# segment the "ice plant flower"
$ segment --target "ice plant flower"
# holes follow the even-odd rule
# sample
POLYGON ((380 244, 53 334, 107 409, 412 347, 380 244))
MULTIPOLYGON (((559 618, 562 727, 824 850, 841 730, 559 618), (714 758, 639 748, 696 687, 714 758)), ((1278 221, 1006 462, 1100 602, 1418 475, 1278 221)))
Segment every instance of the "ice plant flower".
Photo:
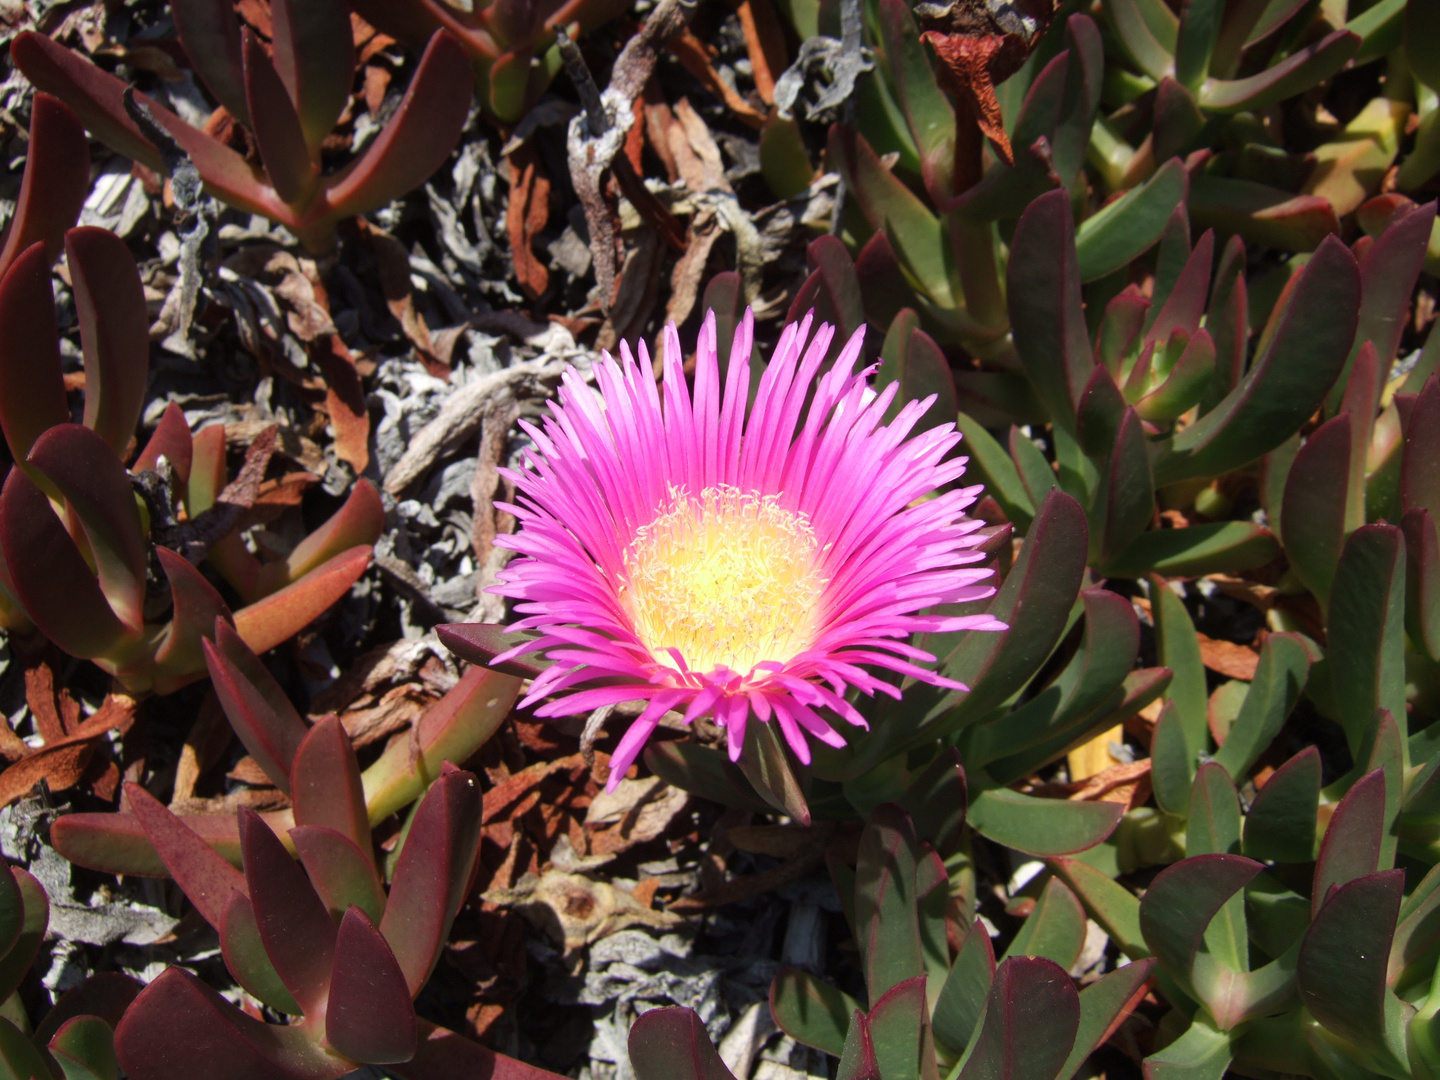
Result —
POLYGON ((572 369, 541 428, 523 425, 535 444, 526 469, 505 474, 517 487, 517 534, 496 539, 521 555, 505 569, 494 591, 518 601, 512 630, 539 630, 540 636, 495 658, 497 662, 542 649, 554 663, 535 679, 523 704, 541 703, 537 716, 567 715, 634 700, 647 701, 611 758, 610 786, 616 786, 666 711, 682 708, 687 722, 708 714, 726 731, 730 759, 739 759, 750 715, 777 724, 799 761, 811 761, 807 735, 834 747, 845 744, 825 712, 864 728, 866 721, 845 695, 849 688, 898 696, 900 691, 866 669, 885 668, 935 685, 964 688, 920 665, 935 658, 908 643, 913 633, 1004 629, 993 617, 922 614, 927 608, 990 597, 989 569, 977 569, 980 520, 965 517, 979 486, 935 492, 962 475, 966 458, 947 456, 961 438, 952 423, 909 434, 931 401, 908 402, 888 425, 882 422, 898 386, 873 393, 859 363, 864 332, 855 333, 828 372, 816 380, 834 331, 824 323, 807 343, 812 317, 786 327, 747 411, 754 320, 749 312, 737 330, 722 386, 713 313, 701 328, 691 393, 674 324, 663 335, 663 388, 657 388, 643 342, 638 363, 624 344, 619 362, 606 354, 595 369, 596 393, 572 369))

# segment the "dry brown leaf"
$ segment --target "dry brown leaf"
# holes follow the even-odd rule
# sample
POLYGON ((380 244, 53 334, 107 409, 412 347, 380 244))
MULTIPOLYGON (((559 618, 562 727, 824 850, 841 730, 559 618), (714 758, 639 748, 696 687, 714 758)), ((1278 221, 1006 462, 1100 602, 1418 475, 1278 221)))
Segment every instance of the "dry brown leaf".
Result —
POLYGON ((328 347, 322 342, 311 352, 327 383, 325 409, 334 428, 336 456, 353 467, 357 475, 363 473, 369 462, 368 441, 370 425, 363 386, 349 351, 338 334, 330 336, 328 347))
POLYGON ((1206 667, 1229 678, 1253 682, 1259 659, 1258 651, 1253 647, 1211 638, 1197 631, 1202 659, 1206 667))
POLYGON ((636 926, 667 930, 682 921, 668 912, 652 910, 630 893, 604 882, 594 881, 582 876, 550 870, 531 880, 522 880, 514 889, 491 889, 484 894, 485 900, 499 906, 513 908, 569 953, 591 944, 621 930, 636 926))
POLYGON ((532 250, 534 242, 549 221, 550 180, 541 167, 540 156, 534 145, 526 141, 514 149, 508 157, 510 192, 506 220, 515 274, 525 294, 532 299, 538 299, 549 287, 549 271, 532 250))

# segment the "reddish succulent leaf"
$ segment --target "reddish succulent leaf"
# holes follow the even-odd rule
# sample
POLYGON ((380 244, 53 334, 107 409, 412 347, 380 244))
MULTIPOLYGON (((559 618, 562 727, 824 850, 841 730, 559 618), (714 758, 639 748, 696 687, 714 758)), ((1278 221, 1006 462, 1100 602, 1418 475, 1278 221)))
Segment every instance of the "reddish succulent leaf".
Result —
POLYGON ((1383 869, 1379 864, 1385 819, 1386 783, 1383 770, 1377 768, 1356 782, 1333 812, 1316 861, 1311 899, 1312 917, 1319 912, 1331 888, 1383 869))
MULTIPOLYGON (((126 113, 121 99, 127 85, 43 34, 27 31, 17 36, 11 44, 11 55, 15 64, 36 88, 51 94, 68 104, 89 132, 115 150, 158 172, 164 169, 162 157, 126 113)), ((136 99, 153 108, 156 104, 144 94, 137 94, 136 99)))
POLYGON ((194 453, 193 440, 182 410, 177 403, 171 402, 164 411, 154 433, 132 465, 131 472, 136 473, 155 469, 160 456, 164 456, 173 468, 182 488, 188 485, 194 453))
POLYGON ((216 100, 243 124, 250 125, 244 84, 240 22, 230 4, 207 0, 171 0, 171 14, 192 67, 216 100))
POLYGON ((1404 455, 1402 460, 1401 492, 1403 510, 1425 508, 1435 518, 1440 519, 1440 376, 1432 375, 1425 383, 1416 399, 1405 427, 1404 455))
POLYGON ((256 921, 266 952, 285 985, 307 1016, 318 1016, 325 1007, 335 952, 335 927, 302 868, 291 857, 275 833, 254 812, 243 807, 238 810, 241 846, 249 896, 255 911, 256 921))
POLYGON ((294 582, 332 558, 358 546, 374 545, 383 530, 385 511, 377 490, 369 481, 362 478, 356 482, 343 506, 322 525, 299 543, 285 560, 268 565, 261 571, 256 584, 256 595, 266 595, 294 582))
POLYGON ((168 693, 202 676, 207 667, 201 642, 210 638, 218 621, 228 624, 233 617, 223 598, 204 576, 185 559, 165 548, 156 546, 155 553, 171 589, 172 605, 171 616, 154 654, 154 675, 156 691, 168 693))
POLYGON ((1328 199, 1312 195, 1298 195, 1257 182, 1202 173, 1192 178, 1188 206, 1195 225, 1240 235, 1247 243, 1298 251, 1313 251, 1329 236, 1339 232, 1339 219, 1328 199))
MULTIPOLYGON (((459 658, 475 665, 489 667, 494 657, 510 650, 527 639, 523 634, 508 634, 502 624, 476 623, 458 623, 437 625, 436 633, 442 643, 459 658)), ((543 672, 552 662, 531 654, 509 660, 493 669, 522 678, 531 678, 543 672)))
POLYGON ((344 835, 363 851, 371 847, 370 827, 358 763, 349 737, 340 721, 335 716, 327 716, 312 727, 295 752, 290 772, 290 788, 296 823, 301 826, 326 826, 344 835))
POLYGON ((858 1008, 852 1018, 837 1069, 836 1080, 883 1080, 876 1056, 874 1043, 868 1019, 858 1008))
POLYGON ((1338 719, 1344 728, 1354 761, 1367 762, 1376 731, 1374 722, 1377 711, 1383 709, 1397 717, 1405 715, 1405 544, 1402 530, 1382 523, 1358 527, 1346 541, 1335 576, 1327 614, 1329 635, 1327 658, 1331 673, 1338 719))
POLYGON ((417 1041, 416 1019, 404 974, 386 941, 369 917, 357 907, 347 909, 336 936, 334 966, 326 1014, 326 1037, 331 1046, 352 1059, 369 1063, 389 1063, 409 1061, 414 1055, 417 1041))
POLYGON ((125 455, 141 414, 148 379, 149 359, 149 316, 135 260, 127 245, 114 234, 101 228, 85 227, 70 230, 65 236, 65 249, 72 282, 86 375, 84 424, 102 437, 118 457, 125 455))
MULTIPOLYGON (((1396 355, 1415 285, 1424 262, 1426 249, 1436 217, 1436 203, 1432 201, 1392 220, 1361 259, 1362 297, 1360 320, 1356 336, 1357 344, 1367 340, 1373 342, 1379 359, 1386 368, 1396 355)), ((1374 404, 1378 406, 1378 394, 1374 404)))
POLYGON ((1331 586, 1346 536, 1346 501, 1352 449, 1351 415, 1343 413, 1322 425, 1310 435, 1294 459, 1286 480, 1281 516, 1285 529, 1286 552, 1292 568, 1305 586, 1312 591, 1323 606, 1327 604, 1331 586))
POLYGON ((931 397, 935 399, 913 430, 919 431, 941 424, 954 424, 957 411, 954 384, 947 358, 932 337, 919 328, 919 316, 909 309, 903 309, 891 323, 882 348, 883 362, 873 386, 878 393, 891 381, 899 384, 898 391, 886 414, 887 422, 892 421, 907 403, 931 397))
POLYGON ((857 939, 862 951, 867 992, 874 1001, 894 987, 926 972, 918 921, 919 902, 916 887, 916 856, 919 846, 910 816, 894 804, 882 804, 872 812, 861 836, 856 869, 854 919, 857 939))
POLYGON ((1125 409, 1092 505, 1090 528, 1091 555, 1096 563, 1103 566, 1122 553, 1148 526, 1155 512, 1155 488, 1148 445, 1139 413, 1134 407, 1125 409))
POLYGON ((222 621, 216 624, 213 644, 208 638, 203 644, 205 660, 215 691, 236 734, 271 780, 282 790, 288 793, 295 756, 307 733, 307 727, 279 685, 256 655, 248 649, 235 629, 222 621))
POLYGON ((734 1080, 733 1075, 720 1058, 697 1014, 691 1008, 654 1008, 639 1017, 631 1028, 629 1036, 630 1058, 637 1080, 734 1080))
POLYGON ((0 282, 0 424, 14 461, 24 461, 33 443, 43 432, 70 419, 60 367, 59 342, 50 277, 51 258, 44 244, 36 242, 19 255, 0 282))
POLYGON ((21 921, 15 941, 0 959, 0 992, 7 998, 14 993, 31 968, 46 934, 48 926, 49 902, 45 891, 29 872, 19 867, 12 867, 10 872, 19 896, 21 911, 21 921))
MULTIPOLYGON (((64 815, 51 826, 51 841, 67 859, 82 866, 108 873, 164 878, 170 873, 134 814, 122 813, 80 813, 64 815)), ((235 820, 230 814, 189 815, 184 821, 190 831, 235 868, 240 861, 238 834, 235 820)), ((283 811, 267 816, 274 828, 284 830, 294 825, 290 813, 283 811)))
POLYGON ((79 1016, 97 1016, 113 1028, 144 986, 133 977, 119 973, 103 972, 91 975, 81 984, 65 992, 36 1028, 34 1037, 37 1042, 47 1043, 65 1022, 79 1016))
POLYGON ((89 152, 84 130, 74 113, 56 98, 37 92, 32 100, 27 159, 11 222, 0 250, 0 275, 34 243, 44 241, 47 265, 58 259, 65 232, 76 222, 89 190, 89 152))
POLYGON ((1160 309, 1156 312, 1147 332, 1148 340, 1167 341, 1175 330, 1180 329, 1192 334, 1198 329, 1205 311, 1214 254, 1214 231, 1208 229, 1199 239, 1160 309))
POLYGON ((87 659, 106 656, 127 638, 127 629, 115 614, 87 564, 44 495, 20 468, 12 469, 0 494, 0 549, 11 576, 13 590, 29 617, 47 638, 72 655, 87 659))
POLYGON ((1406 615, 1408 632, 1415 643, 1426 651, 1433 660, 1440 661, 1440 540, 1434 515, 1422 508, 1415 508, 1405 514, 1402 525, 1406 538, 1407 564, 1406 582, 1407 592, 1406 615))
MULTIPOLYGON (((137 635, 143 624, 147 547, 139 512, 126 470, 99 434, 84 426, 66 423, 49 429, 34 443, 28 462, 57 489, 81 524, 96 564, 100 587, 115 614, 137 635)), ((24 563, 6 559, 22 578, 29 571, 24 563)))
POLYGON ((974 1080, 998 1076, 1055 1077, 1069 1055, 1080 1023, 1080 1004, 1077 991, 1065 971, 1049 960, 1014 956, 998 965, 987 1000, 984 1019, 959 1080, 974 1080))
MULTIPOLYGON (((348 100, 355 72, 356 58, 348 7, 338 0, 272 0, 274 66, 297 115, 311 156, 318 160, 322 142, 330 133, 348 100)), ((255 127, 264 122, 257 116, 255 127)))
POLYGON ((24 901, 12 869, 8 863, 0 858, 0 957, 11 950, 19 939, 24 923, 24 901))
POLYGON ((292 1016, 302 1016, 302 1009, 285 985, 269 956, 260 932, 253 904, 247 896, 237 892, 231 894, 225 906, 222 924, 219 928, 222 957, 232 976, 252 996, 277 1011, 292 1016))
POLYGON ((430 975, 464 895, 478 852, 481 800, 478 782, 473 774, 456 769, 447 763, 416 811, 399 858, 381 929, 404 970, 411 995, 417 994, 430 975))
POLYGON ((408 1062, 387 1065, 386 1070, 405 1080, 474 1080, 481 1077, 490 1080, 560 1080, 555 1074, 495 1052, 442 1027, 420 1020, 417 1025, 419 1040, 415 1056, 408 1062))
POLYGON ((166 868, 202 916, 217 930, 222 924, 225 906, 232 892, 249 893, 244 876, 175 815, 138 784, 126 783, 125 794, 130 811, 163 861, 166 868))
POLYGON ((919 1080, 939 1080, 930 1027, 926 995, 926 976, 920 975, 898 984, 874 1002, 867 1017, 870 1039, 881 1077, 899 1076, 915 1077, 919 1080))
POLYGON ((816 324, 826 321, 836 329, 830 350, 832 356, 837 354, 854 332, 865 325, 865 317, 859 283, 851 257, 842 242, 836 237, 826 235, 814 240, 807 246, 806 259, 811 272, 791 303, 788 321, 797 321, 814 308, 816 324))
POLYGON ((913 302, 913 294, 907 285, 898 260, 888 238, 882 229, 873 234, 855 258, 855 273, 860 285, 861 295, 868 321, 877 326, 887 326, 902 309, 913 302))
POLYGON ((235 614, 235 629, 248 647, 256 653, 263 653, 289 639, 318 617, 345 594, 369 565, 373 549, 361 545, 335 556, 287 587, 243 608, 235 614))
POLYGON ((0 1018, 0 1070, 5 1076, 25 1080, 44 1080, 51 1075, 49 1064, 40 1052, 18 1027, 8 1019, 0 1018))
POLYGON ((1253 879, 1263 868, 1262 864, 1240 856, 1228 854, 1207 854, 1188 858, 1161 871, 1141 899, 1140 924, 1146 944, 1167 970, 1184 988, 1191 989, 1191 973, 1195 957, 1202 945, 1207 927, 1229 899, 1253 879))
POLYGON ((255 1080, 260 1076, 277 1080, 333 1080, 352 1070, 352 1064, 325 1052, 301 1028, 267 1025, 245 1015, 184 969, 172 967, 165 971, 141 993, 116 1030, 116 1050, 119 1063, 131 1080, 194 1080, 198 1063, 203 1061, 206 1080, 255 1080))
POLYGON ((263 46, 249 30, 242 30, 246 98, 256 142, 270 182, 279 198, 287 204, 304 204, 317 188, 318 173, 293 103, 263 46))
POLYGON ((383 916, 386 897, 375 868, 373 856, 368 850, 362 851, 349 837, 329 828, 316 825, 305 825, 291 830, 290 835, 313 886, 333 918, 338 920, 351 905, 357 906, 377 923, 383 916))
POLYGON ((468 113, 473 87, 473 70, 463 48, 448 33, 441 32, 432 37, 408 89, 389 124, 365 153, 330 190, 330 200, 335 213, 343 216, 368 211, 422 184, 443 162, 457 141, 468 113))
POLYGON ((189 482, 185 494, 187 511, 192 518, 212 506, 227 483, 225 428, 223 424, 213 424, 195 433, 192 440, 192 462, 189 482))

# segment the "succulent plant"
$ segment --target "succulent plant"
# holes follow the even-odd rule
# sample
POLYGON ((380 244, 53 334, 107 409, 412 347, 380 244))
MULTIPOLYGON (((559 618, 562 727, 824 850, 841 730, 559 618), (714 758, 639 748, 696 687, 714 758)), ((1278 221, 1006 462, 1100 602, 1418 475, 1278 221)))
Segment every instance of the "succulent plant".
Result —
POLYGON ((479 98, 485 110, 503 124, 518 122, 546 89, 563 64, 552 36, 577 24, 584 30, 593 30, 625 10, 626 4, 612 0, 492 0, 486 4, 453 5, 441 0, 352 0, 352 7, 369 23, 405 41, 420 43, 441 29, 463 45, 474 65, 479 98))
POLYGON ((239 506, 225 506, 226 471, 224 426, 213 426, 193 438, 179 409, 173 403, 127 472, 148 377, 149 343, 145 302, 133 255, 119 238, 101 229, 81 226, 63 238, 79 323, 85 372, 84 424, 69 422, 46 244, 33 243, 0 279, 0 426, 14 462, 0 492, 0 622, 12 629, 33 625, 68 653, 100 664, 130 692, 168 692, 204 673, 199 639, 210 632, 217 616, 232 618, 225 600, 186 558, 159 544, 152 548, 170 591, 170 619, 156 623, 150 601, 151 537, 161 524, 153 515, 182 511, 196 538, 213 531, 211 555, 247 604, 232 616, 245 639, 262 652, 285 641, 333 604, 363 572, 384 521, 378 492, 361 480, 341 509, 285 558, 262 566, 235 535, 239 506), (152 506, 137 495, 132 476, 155 471, 163 457, 170 482, 158 485, 160 502, 152 506))
POLYGON ((0 1077, 11 1080, 64 1076, 64 1080, 113 1080, 117 1074, 112 1030, 142 987, 129 976, 113 973, 96 974, 64 993, 33 1029, 18 990, 46 936, 49 918, 49 902, 42 887, 26 870, 0 862, 0 1004, 0 1077))
POLYGON ((32 98, 27 159, 13 216, 0 245, 0 277, 36 242, 44 242, 48 265, 56 261, 61 253, 65 232, 75 225, 89 189, 89 156, 85 133, 74 113, 58 99, 38 92, 32 98))
MULTIPOLYGON (((332 249, 337 222, 384 205, 422 183, 444 160, 457 141, 469 110, 470 72, 463 49, 446 33, 432 35, 404 98, 386 126, 361 156, 339 171, 325 173, 321 147, 350 96, 356 63, 349 13, 342 0, 276 0, 271 8, 275 33, 271 51, 244 28, 228 0, 178 0, 172 6, 181 41, 201 80, 229 115, 250 128, 262 168, 141 93, 134 97, 191 161, 211 194, 233 207, 270 218, 291 230, 310 251, 322 253, 332 249)), ((126 108, 127 85, 44 35, 26 31, 12 45, 12 58, 33 84, 70 104, 94 137, 155 171, 168 172, 165 149, 154 144, 126 108)))

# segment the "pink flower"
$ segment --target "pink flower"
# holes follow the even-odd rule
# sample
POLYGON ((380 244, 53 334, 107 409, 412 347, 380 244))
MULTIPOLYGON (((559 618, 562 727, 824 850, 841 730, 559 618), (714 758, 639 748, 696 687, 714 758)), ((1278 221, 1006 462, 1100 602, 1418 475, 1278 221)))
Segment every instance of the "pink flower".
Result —
POLYGON ((866 721, 844 695, 849 688, 899 697, 900 691, 865 668, 882 668, 947 688, 965 689, 918 664, 935 658, 908 643, 913 633, 1004 629, 989 615, 954 617, 919 613, 928 608, 990 597, 989 570, 963 568, 980 560, 978 521, 963 514, 978 498, 979 486, 932 493, 962 475, 966 458, 946 457, 961 438, 950 423, 908 437, 931 401, 907 403, 890 424, 881 423, 898 387, 873 393, 856 367, 864 335, 855 333, 829 372, 815 381, 834 331, 824 323, 806 347, 811 317, 786 327, 747 414, 753 320, 746 312, 721 386, 713 314, 701 329, 692 394, 682 371, 682 352, 674 325, 665 329, 663 388, 657 388, 643 342, 639 366, 623 344, 619 364, 607 354, 595 370, 598 395, 571 370, 542 429, 523 425, 536 444, 524 472, 506 474, 518 487, 518 534, 496 540, 518 551, 494 591, 515 599, 522 617, 510 630, 540 630, 542 636, 495 659, 541 650, 555 663, 533 681, 525 705, 556 695, 535 711, 540 716, 567 715, 638 699, 648 703, 621 740, 611 762, 610 787, 617 785, 666 710, 683 709, 686 722, 709 713, 726 731, 731 760, 739 758, 749 717, 776 722, 797 759, 811 761, 806 734, 834 747, 845 744, 825 713, 866 728, 866 721))

